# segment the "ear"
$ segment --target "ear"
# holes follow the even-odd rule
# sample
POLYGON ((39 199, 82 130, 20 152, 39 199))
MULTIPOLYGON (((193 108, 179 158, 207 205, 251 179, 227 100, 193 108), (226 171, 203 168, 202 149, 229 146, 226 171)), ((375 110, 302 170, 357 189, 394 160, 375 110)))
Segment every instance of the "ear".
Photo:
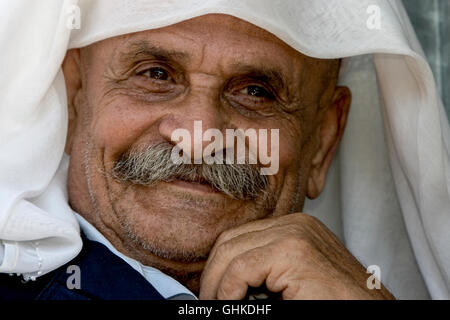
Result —
POLYGON ((62 65, 63 74, 64 74, 66 88, 68 108, 69 121, 68 126, 68 132, 66 141, 65 152, 70 155, 72 147, 75 130, 77 123, 78 118, 77 105, 77 97, 80 91, 82 85, 80 67, 80 54, 79 49, 73 49, 68 51, 62 65))
POLYGON ((313 199, 319 196, 325 186, 326 176, 332 160, 335 155, 340 141, 343 135, 351 102, 351 91, 346 87, 336 87, 330 106, 324 111, 322 122, 319 128, 320 145, 311 163, 310 175, 309 175, 306 195, 311 199, 313 199))

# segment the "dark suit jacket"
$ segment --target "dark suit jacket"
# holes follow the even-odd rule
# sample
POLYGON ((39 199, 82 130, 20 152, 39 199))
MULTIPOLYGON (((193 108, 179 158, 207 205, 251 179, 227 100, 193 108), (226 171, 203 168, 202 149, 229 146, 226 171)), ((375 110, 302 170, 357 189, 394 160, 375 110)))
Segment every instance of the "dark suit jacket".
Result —
POLYGON ((124 261, 112 253, 103 245, 97 242, 89 240, 83 236, 83 248, 77 257, 65 265, 50 273, 40 277, 33 281, 24 282, 21 276, 5 274, 0 274, 0 300, 125 300, 157 300, 164 299, 147 280, 124 261), (68 280, 73 284, 73 279, 74 271, 68 267, 72 265, 79 266, 80 282, 80 289, 70 288, 74 286, 67 285, 68 280))

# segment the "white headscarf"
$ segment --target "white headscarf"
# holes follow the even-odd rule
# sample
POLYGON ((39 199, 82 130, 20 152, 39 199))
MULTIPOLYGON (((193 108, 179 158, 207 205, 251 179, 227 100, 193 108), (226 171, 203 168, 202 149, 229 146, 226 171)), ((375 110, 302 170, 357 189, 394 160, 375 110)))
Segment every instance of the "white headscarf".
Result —
POLYGON ((209 13, 224 13, 240 18, 267 30, 300 52, 316 58, 345 58, 339 81, 351 88, 353 99, 347 127, 338 157, 332 167, 325 191, 319 199, 308 202, 304 212, 320 217, 344 242, 347 247, 364 265, 379 265, 383 282, 398 298, 437 298, 450 299, 450 129, 430 70, 400 0, 87 0, 43 1, 11 0, 0 2, 0 195, 0 272, 22 273, 27 278, 47 273, 69 261, 78 254, 82 245, 76 220, 68 203, 66 186, 68 158, 63 155, 67 126, 67 111, 65 87, 60 67, 67 49, 81 47, 113 36, 165 26, 209 13), (81 30, 71 30, 67 27, 74 12, 73 4, 81 7, 81 30), (367 21, 379 8, 381 29, 371 28, 367 21))

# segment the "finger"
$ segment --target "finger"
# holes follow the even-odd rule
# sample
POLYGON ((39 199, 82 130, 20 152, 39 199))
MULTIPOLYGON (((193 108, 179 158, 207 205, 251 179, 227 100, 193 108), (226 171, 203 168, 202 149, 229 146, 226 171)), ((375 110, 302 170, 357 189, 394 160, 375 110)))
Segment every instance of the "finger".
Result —
POLYGON ((253 221, 247 223, 225 231, 216 239, 216 244, 220 244, 229 240, 242 234, 247 233, 254 231, 261 231, 277 226, 283 226, 294 225, 299 223, 304 224, 308 224, 309 220, 318 220, 313 217, 303 213, 297 212, 281 216, 275 216, 253 221))
POLYGON ((219 245, 236 237, 248 233, 258 231, 262 231, 280 224, 277 218, 272 217, 268 218, 252 221, 236 227, 225 231, 220 234, 216 241, 215 245, 219 245))
MULTIPOLYGON (((283 230, 278 231, 279 227, 273 226, 272 223, 264 225, 263 223, 256 223, 244 228, 238 228, 238 230, 232 230, 222 233, 216 241, 212 249, 211 249, 207 263, 213 259, 217 255, 217 251, 221 249, 221 254, 228 252, 230 248, 242 241, 247 241, 256 242, 261 241, 259 245, 269 242, 263 241, 264 239, 268 240, 276 238, 282 234, 283 230), (264 232, 270 228, 271 232, 264 232)), ((254 246, 258 246, 257 242, 254 246)))
POLYGON ((247 251, 260 247, 263 247, 276 240, 280 235, 276 232, 267 232, 263 231, 256 231, 240 235, 232 239, 217 246, 214 251, 210 254, 201 277, 200 292, 199 299, 215 299, 216 293, 221 279, 224 273, 233 259, 247 251))
POLYGON ((270 229, 280 229, 280 231, 281 232, 274 232, 281 235, 286 231, 281 229, 285 226, 292 226, 293 223, 291 218, 295 215, 297 218, 305 215, 300 213, 294 213, 296 214, 291 214, 284 217, 276 217, 253 221, 232 229, 224 231, 217 239, 212 249, 211 249, 207 263, 216 255, 218 249, 225 243, 244 234, 250 234, 253 232, 264 231, 270 229))
POLYGON ((247 292, 249 286, 256 287, 261 286, 272 271, 272 268, 274 261, 272 261, 273 251, 266 247, 258 247, 242 254, 233 259, 226 270, 218 286, 215 299, 224 300, 239 300, 244 298, 247 292))
POLYGON ((314 279, 317 269, 307 258, 304 252, 304 244, 294 239, 287 239, 280 242, 274 242, 263 247, 259 247, 246 252, 234 258, 224 273, 217 289, 216 299, 227 300, 243 299, 247 292, 249 286, 254 287, 259 287, 265 282, 267 289, 275 293, 282 292, 283 299, 289 299, 311 298, 311 295, 301 295, 303 290, 301 290, 305 275, 308 275, 314 279))

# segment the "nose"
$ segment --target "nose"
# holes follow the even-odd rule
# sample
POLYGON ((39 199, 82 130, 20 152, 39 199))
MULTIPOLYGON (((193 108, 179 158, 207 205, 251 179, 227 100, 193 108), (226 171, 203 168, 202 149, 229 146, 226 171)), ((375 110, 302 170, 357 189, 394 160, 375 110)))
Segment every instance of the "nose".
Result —
MULTIPOLYGON (((167 141, 173 144, 179 143, 181 141, 173 141, 173 134, 182 132, 182 137, 183 143, 181 144, 184 154, 188 154, 197 164, 201 158, 204 150, 211 142, 211 136, 203 133, 209 129, 224 134, 228 122, 227 116, 221 107, 220 96, 220 88, 217 86, 202 84, 204 85, 191 86, 189 91, 184 98, 175 108, 160 121, 159 128, 160 135, 167 141), (186 135, 188 135, 189 141, 184 141, 186 135)), ((180 139, 179 135, 176 139, 180 139)))

